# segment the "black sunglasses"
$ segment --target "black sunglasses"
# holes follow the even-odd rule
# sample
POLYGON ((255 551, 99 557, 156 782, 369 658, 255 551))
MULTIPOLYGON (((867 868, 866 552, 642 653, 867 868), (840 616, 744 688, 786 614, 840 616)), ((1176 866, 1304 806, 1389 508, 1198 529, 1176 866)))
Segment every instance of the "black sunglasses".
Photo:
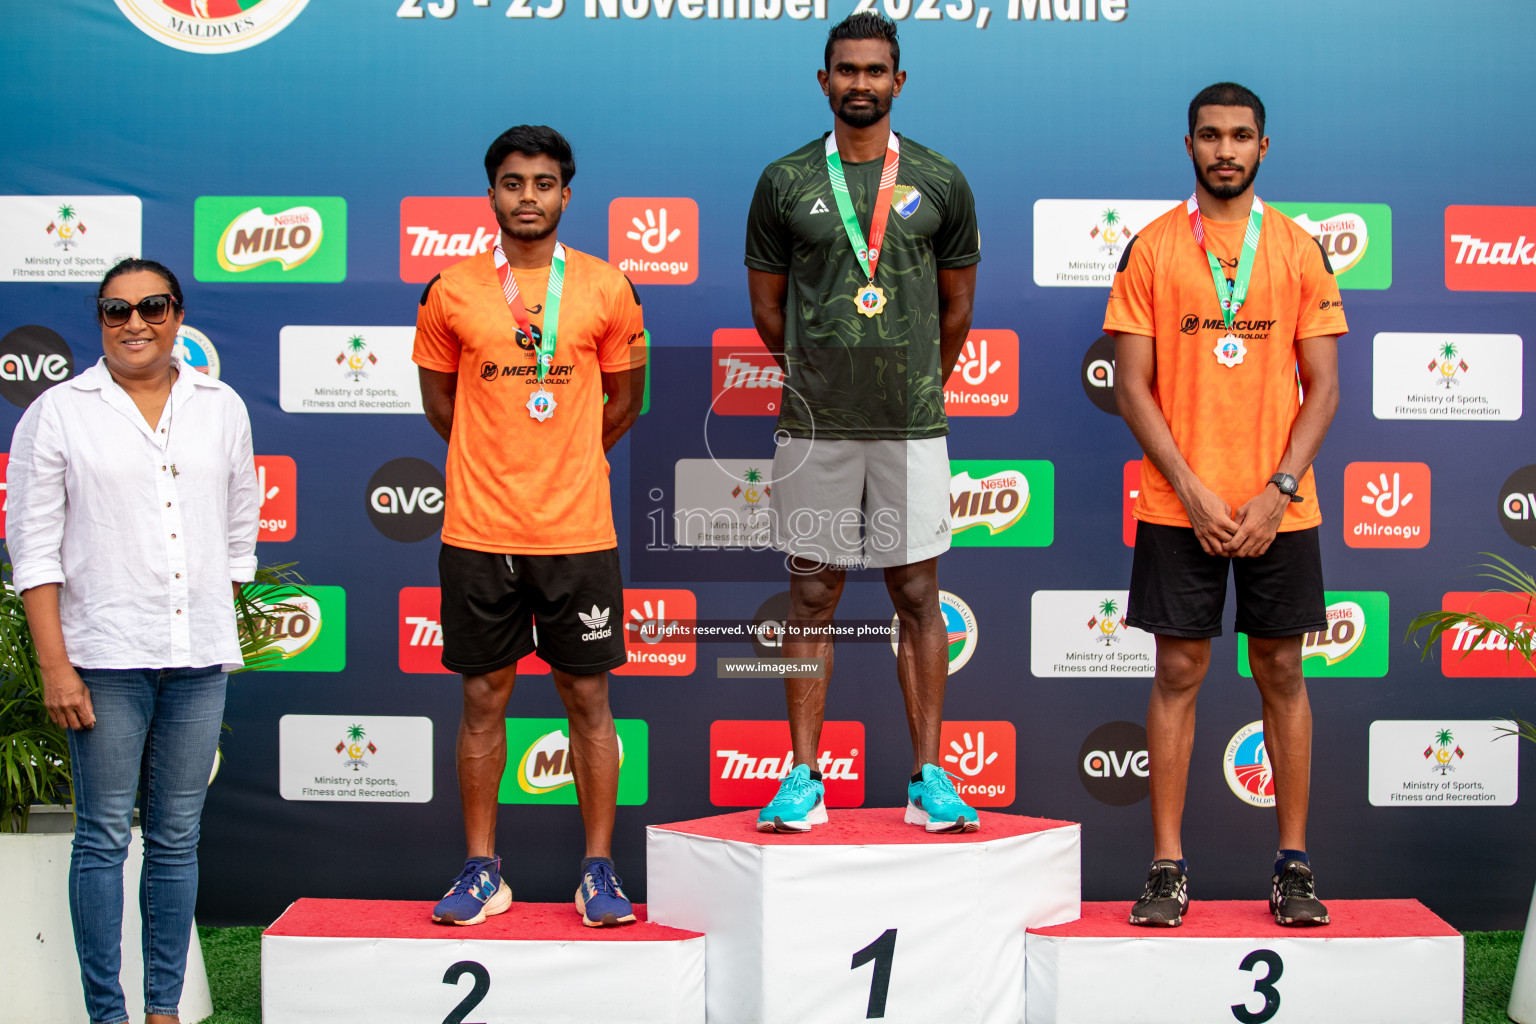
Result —
POLYGON ((105 326, 117 327, 127 323, 135 309, 146 324, 160 324, 165 322, 171 310, 179 306, 173 296, 161 293, 144 297, 136 305, 120 298, 106 298, 98 299, 98 313, 105 326))

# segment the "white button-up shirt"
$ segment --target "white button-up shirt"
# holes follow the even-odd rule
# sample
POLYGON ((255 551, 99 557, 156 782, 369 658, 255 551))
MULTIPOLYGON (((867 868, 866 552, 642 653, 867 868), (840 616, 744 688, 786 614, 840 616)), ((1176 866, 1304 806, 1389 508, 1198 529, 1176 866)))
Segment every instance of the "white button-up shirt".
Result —
POLYGON ((178 373, 159 423, 152 429, 129 396, 112 378, 102 360, 76 377, 50 388, 30 405, 14 431, 8 470, 7 542, 13 565, 13 584, 18 592, 49 583, 60 583, 60 614, 66 650, 75 667, 112 669, 223 666, 228 671, 242 664, 230 583, 253 580, 260 500, 247 409, 232 388, 178 362, 178 373))

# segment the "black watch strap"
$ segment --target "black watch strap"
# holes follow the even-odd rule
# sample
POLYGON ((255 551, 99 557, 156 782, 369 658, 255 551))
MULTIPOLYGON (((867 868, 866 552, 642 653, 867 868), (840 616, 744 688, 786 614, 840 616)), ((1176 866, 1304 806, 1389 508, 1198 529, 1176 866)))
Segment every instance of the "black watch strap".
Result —
POLYGON ((1275 484, 1280 492, 1287 495, 1292 503, 1300 502, 1304 499, 1297 492, 1299 483, 1295 477, 1286 473, 1277 473, 1270 478, 1269 482, 1275 484))

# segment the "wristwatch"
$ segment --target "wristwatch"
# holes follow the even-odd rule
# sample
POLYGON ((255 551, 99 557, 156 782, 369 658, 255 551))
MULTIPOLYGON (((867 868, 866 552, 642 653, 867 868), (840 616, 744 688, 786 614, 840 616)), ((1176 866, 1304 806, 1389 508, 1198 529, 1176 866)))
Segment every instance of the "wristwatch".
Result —
POLYGON ((1299 484, 1295 477, 1286 473, 1278 473, 1270 478, 1269 483, 1275 484, 1278 490, 1289 497, 1290 502, 1294 503, 1303 501, 1303 497, 1297 493, 1299 484))

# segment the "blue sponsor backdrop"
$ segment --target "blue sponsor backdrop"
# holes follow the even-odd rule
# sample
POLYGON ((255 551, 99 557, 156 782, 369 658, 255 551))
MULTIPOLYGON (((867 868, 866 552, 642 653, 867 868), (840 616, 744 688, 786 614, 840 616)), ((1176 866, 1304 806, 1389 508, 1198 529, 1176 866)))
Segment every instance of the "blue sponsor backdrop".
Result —
MULTIPOLYGON (((445 447, 419 416, 288 414, 278 406, 278 331, 289 324, 411 324, 421 287, 399 278, 399 205, 404 196, 479 195, 485 145, 514 122, 548 122, 573 140, 580 165, 561 237, 579 249, 606 254, 609 200, 622 196, 689 196, 699 203, 700 257, 696 284, 640 287, 655 348, 651 411, 614 454, 615 506, 631 586, 690 587, 715 617, 747 616, 784 585, 768 555, 722 573, 690 555, 635 557, 630 533, 654 487, 670 496, 676 459, 703 458, 711 332, 750 325, 741 257, 744 212, 761 166, 827 129, 831 119, 814 79, 827 26, 853 8, 843 0, 806 20, 693 18, 629 0, 610 18, 593 0, 571 0, 557 18, 505 18, 507 3, 312 3, 285 30, 239 53, 186 53, 155 42, 107 0, 60 0, 8 9, 0 53, 7 144, 0 152, 0 194, 141 196, 144 250, 182 275, 192 323, 218 346, 226 379, 250 405, 258 453, 292 455, 300 473, 297 538, 261 547, 263 561, 297 561, 310 581, 347 588, 348 646, 344 672, 242 675, 230 690, 226 759, 204 817, 201 919, 213 923, 265 923, 297 896, 436 898, 463 855, 452 756, 458 701, 453 677, 401 673, 395 646, 398 589, 436 584, 436 542, 395 543, 369 525, 365 486, 379 465, 409 455, 441 466, 445 447), (428 715, 434 720, 435 799, 423 805, 288 803, 278 796, 278 717, 287 713, 428 715), (345 282, 333 284, 201 283, 193 279, 193 201, 203 196, 342 196, 349 214, 345 282)), ((975 188, 984 239, 974 325, 1018 332, 1022 346, 1018 413, 953 420, 950 453, 960 459, 1046 459, 1055 464, 1057 523, 1051 547, 953 550, 941 563, 941 584, 970 604, 981 630, 974 657, 950 680, 949 717, 1017 723, 1019 812, 1083 821, 1085 899, 1133 898, 1150 854, 1148 805, 1108 806, 1083 789, 1075 761, 1084 737, 1106 721, 1144 718, 1146 679, 1034 678, 1029 671, 1029 595, 1036 589, 1124 589, 1131 559, 1121 540, 1121 465, 1139 453, 1122 421, 1095 408, 1078 384, 1085 349, 1100 334, 1103 289, 1036 287, 1032 277, 1032 204, 1039 198, 1177 198, 1192 187, 1182 142, 1186 101, 1210 81, 1239 79, 1265 98, 1272 142, 1258 191, 1274 201, 1383 203, 1392 207, 1392 288, 1343 292, 1352 330, 1341 346, 1342 408, 1317 464, 1328 588, 1390 594, 1390 668, 1385 678, 1316 680, 1311 844, 1326 897, 1419 897, 1460 927, 1516 927, 1523 919, 1536 826, 1529 807, 1384 809, 1367 804, 1368 728, 1373 719, 1467 719, 1531 711, 1531 678, 1449 679, 1399 639, 1409 616, 1477 583, 1466 568, 1484 550, 1532 563, 1498 523, 1499 485, 1536 452, 1528 422, 1401 422, 1373 418, 1371 336, 1384 330, 1532 334, 1532 294, 1447 291, 1442 264, 1446 205, 1536 205, 1536 129, 1527 74, 1536 9, 1521 0, 1475 4, 1348 4, 1319 0, 1213 7, 1198 0, 1127 0, 1120 21, 1042 20, 1037 4, 993 0, 986 24, 969 0, 900 7, 906 87, 894 125, 957 161, 975 188), (1351 461, 1426 461, 1434 472, 1434 538, 1421 550, 1350 549, 1340 534, 1343 468, 1351 461)), ((620 809, 616 857, 632 891, 644 897, 643 825, 708 814, 709 722, 782 716, 782 693, 772 680, 716 680, 713 657, 751 653, 746 645, 700 648, 703 667, 690 676, 615 679, 614 713, 651 723, 650 802, 620 809)), ((1260 709, 1230 636, 1217 640, 1194 753, 1185 838, 1199 897, 1261 898, 1267 890, 1274 816, 1235 800, 1222 777, 1224 746, 1260 709)), ((863 643, 840 650, 827 716, 867 723, 867 803, 897 804, 910 757, 889 646, 863 643)), ((501 848, 520 898, 569 899, 582 842, 571 808, 516 805, 502 813, 501 848)), ((60 332, 83 367, 100 353, 87 284, 0 283, 0 331, 37 323, 60 332)), ((717 455, 766 458, 771 420, 711 423, 717 455)), ((843 607, 850 619, 884 619, 889 605, 876 577, 851 583, 843 607)), ((511 713, 531 717, 562 714, 546 676, 521 684, 511 713)), ((2 404, 0 429, 9 432, 21 410, 2 404)), ((1071 14, 1078 0, 1044 0, 1071 14)))

